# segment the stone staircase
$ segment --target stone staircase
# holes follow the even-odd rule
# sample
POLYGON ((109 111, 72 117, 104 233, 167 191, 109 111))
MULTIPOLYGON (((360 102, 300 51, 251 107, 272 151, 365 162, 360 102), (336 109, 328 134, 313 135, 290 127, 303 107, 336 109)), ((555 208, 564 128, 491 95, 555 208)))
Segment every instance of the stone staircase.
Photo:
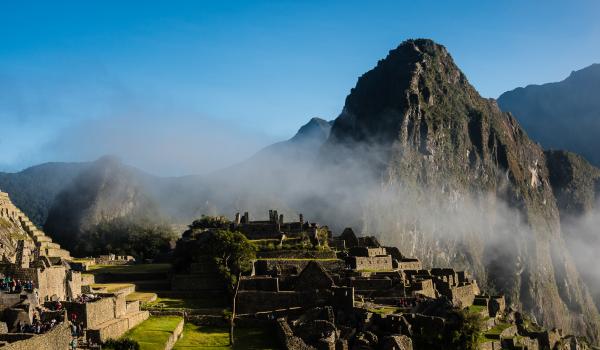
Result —
POLYGON ((71 260, 70 252, 61 248, 59 244, 53 242, 51 238, 47 236, 44 232, 37 228, 25 214, 17 207, 11 201, 7 193, 0 191, 0 217, 7 219, 19 226, 22 230, 40 250, 40 255, 50 258, 61 258, 71 260))
POLYGON ((18 219, 21 225, 24 230, 28 234, 35 244, 40 250, 40 254, 47 257, 52 258, 54 257, 61 258, 68 260, 71 260, 70 252, 64 249, 57 243, 53 242, 51 238, 45 235, 45 233, 37 228, 30 220, 30 219, 19 210, 18 219))

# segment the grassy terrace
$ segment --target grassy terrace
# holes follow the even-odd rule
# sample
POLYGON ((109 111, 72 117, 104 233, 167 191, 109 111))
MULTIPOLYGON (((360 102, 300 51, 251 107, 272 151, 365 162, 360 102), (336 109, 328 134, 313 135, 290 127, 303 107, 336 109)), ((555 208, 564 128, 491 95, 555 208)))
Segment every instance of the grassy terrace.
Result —
POLYGON ((182 319, 181 317, 170 316, 166 317, 151 317, 133 329, 127 332, 123 337, 131 339, 139 343, 141 350, 163 350, 165 344, 171 335, 173 331, 182 319))
POLYGON ((472 305, 468 307, 467 308, 467 312, 477 314, 481 313, 485 310, 487 310, 487 307, 483 305, 472 305))
POLYGON ((219 308, 223 308, 227 307, 227 301, 223 298, 216 297, 214 298, 195 298, 189 299, 167 298, 159 297, 154 301, 147 304, 146 305, 147 308, 156 308, 172 310, 193 309, 219 308))
POLYGON ((156 298, 156 294, 154 293, 142 292, 135 292, 128 294, 126 297, 126 301, 132 301, 139 300, 141 304, 146 304, 151 302, 155 300, 156 298))
POLYGON ((103 289, 104 292, 109 293, 116 293, 124 289, 135 286, 133 284, 125 283, 108 283, 104 284, 95 284, 89 285, 94 289, 103 289))
POLYGON ((243 328, 237 327, 234 332, 235 340, 235 344, 233 348, 228 345, 229 341, 227 328, 203 326, 198 326, 187 323, 184 327, 183 337, 175 344, 174 350, 209 349, 215 350, 236 349, 243 349, 256 350, 261 349, 265 350, 272 349, 280 349, 276 340, 276 336, 269 331, 258 328, 243 328))
POLYGON ((133 265, 94 265, 90 266, 87 272, 91 274, 111 273, 116 274, 139 273, 168 273, 172 265, 168 264, 135 264, 133 265))
POLYGON ((510 324, 506 323, 499 323, 492 328, 479 337, 478 342, 480 343, 484 343, 500 339, 500 334, 506 329, 511 326, 510 324))

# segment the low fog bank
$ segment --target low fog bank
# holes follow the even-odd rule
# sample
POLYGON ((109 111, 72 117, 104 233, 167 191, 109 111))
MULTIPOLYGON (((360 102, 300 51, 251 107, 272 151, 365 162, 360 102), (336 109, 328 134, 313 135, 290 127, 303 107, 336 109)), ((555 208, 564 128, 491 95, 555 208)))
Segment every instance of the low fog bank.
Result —
POLYGON ((54 155, 54 159, 85 160, 95 159, 107 154, 115 155, 128 164, 134 165, 151 173, 163 176, 176 176, 207 173, 250 157, 255 152, 273 141, 272 137, 254 131, 249 132, 237 127, 232 127, 230 122, 197 116, 185 116, 179 115, 175 118, 166 118, 162 116, 143 114, 131 114, 100 119, 85 120, 62 130, 57 138, 46 145, 47 151, 54 155))
POLYGON ((578 267, 579 271, 583 278, 588 284, 597 305, 600 305, 600 270, 596 267, 599 256, 600 248, 600 199, 598 199, 593 209, 583 215, 577 216, 569 216, 562 219, 562 230, 564 234, 567 245, 578 267))
POLYGON ((335 234, 340 234, 345 227, 351 227, 358 233, 377 236, 384 244, 398 246, 404 255, 421 258, 426 266, 451 266, 472 272, 478 280, 487 281, 487 271, 501 268, 503 275, 520 273, 522 266, 519 260, 529 243, 530 231, 520 212, 511 208, 493 193, 446 192, 442 186, 433 188, 389 182, 386 178, 387 149, 370 146, 352 150, 341 148, 327 151, 327 157, 322 152, 306 154, 292 149, 280 150, 252 158, 248 161, 218 172, 204 178, 201 192, 193 196, 196 200, 194 215, 207 214, 221 214, 231 218, 237 212, 249 211, 252 219, 266 219, 268 209, 278 209, 287 220, 295 220, 300 212, 308 220, 329 226, 335 234))

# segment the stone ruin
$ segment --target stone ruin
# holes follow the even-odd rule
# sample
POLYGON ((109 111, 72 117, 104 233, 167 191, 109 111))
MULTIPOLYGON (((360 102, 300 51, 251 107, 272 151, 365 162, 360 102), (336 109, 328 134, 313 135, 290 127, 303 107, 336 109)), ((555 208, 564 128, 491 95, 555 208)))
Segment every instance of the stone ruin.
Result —
MULTIPOLYGON (((20 249, 26 248, 30 250, 28 253, 31 259, 35 257, 44 256, 51 258, 58 258, 71 259, 70 254, 67 250, 63 249, 42 231, 36 227, 24 213, 12 203, 7 193, 0 191, 0 219, 6 226, 10 227, 11 237, 3 237, 4 241, 0 248, 5 260, 15 262, 15 258, 18 253, 16 244, 11 244, 10 239, 17 240, 24 240, 27 244, 20 249)), ((23 253, 22 249, 19 253, 23 253)))
POLYGON ((251 221, 248 211, 242 215, 236 213, 231 229, 239 231, 243 233, 250 239, 277 239, 299 237, 303 234, 307 234, 311 238, 317 238, 317 230, 320 228, 314 223, 309 223, 304 220, 303 214, 298 214, 298 221, 284 222, 284 214, 279 214, 277 210, 269 210, 269 219, 264 221, 251 221))
MULTIPOLYGON (((439 303, 458 310, 473 307, 486 319, 485 330, 494 327, 499 319, 515 312, 508 309, 503 295, 492 296, 481 293, 476 281, 470 278, 467 273, 449 268, 424 268, 418 259, 405 256, 396 248, 381 245, 375 237, 359 237, 348 227, 338 237, 328 236, 327 242, 320 242, 315 248, 323 247, 327 249, 304 250, 282 249, 259 251, 252 275, 241 278, 236 310, 242 319, 246 317, 273 320, 281 343, 288 349, 386 349, 405 350, 413 348, 413 336, 426 336, 426 329, 439 331, 445 327, 447 320, 442 317, 428 315, 422 311, 439 303)), ((317 225, 305 222, 302 216, 295 222, 284 222, 283 216, 272 210, 267 221, 250 221, 248 213, 236 216, 231 228, 243 233, 252 240, 296 238, 317 225)), ((558 331, 527 333, 512 325, 502 332, 519 340, 511 347, 508 342, 492 341, 481 344, 481 349, 518 348, 527 349, 552 349, 560 341, 571 343, 577 341, 557 334, 558 331)), ((201 289, 203 293, 217 293, 222 287, 213 271, 207 271, 201 266, 193 266, 190 274, 178 276, 180 280, 172 285, 188 291, 201 289)))
MULTIPOLYGON (((68 251, 61 248, 33 224, 10 200, 8 194, 0 191, 0 218, 2 226, 2 246, 3 260, 0 264, 0 349, 38 350, 42 349, 63 350, 67 348, 73 339, 71 325, 81 323, 85 334, 80 336, 90 343, 103 342, 110 338, 117 338, 150 316, 148 311, 140 311, 139 301, 131 302, 126 301, 126 295, 134 291, 127 288, 109 293, 98 292, 92 288, 93 276, 87 274, 85 279, 80 272, 72 269, 71 264, 75 265, 68 251)), ((112 260, 130 262, 130 257, 108 257, 112 260)))

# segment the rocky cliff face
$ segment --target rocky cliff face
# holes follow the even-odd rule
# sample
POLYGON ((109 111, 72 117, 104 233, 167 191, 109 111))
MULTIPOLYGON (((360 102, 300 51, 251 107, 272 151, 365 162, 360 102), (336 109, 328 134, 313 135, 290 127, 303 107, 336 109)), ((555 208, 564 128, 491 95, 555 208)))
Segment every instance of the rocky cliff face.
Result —
POLYGON ((597 259, 597 253, 600 248, 600 236, 598 229, 600 222, 600 170, 587 162, 583 157, 567 151, 546 151, 546 157, 547 165, 550 171, 550 183, 553 188, 558 204, 562 232, 568 247, 583 278, 590 289, 597 307, 600 306, 600 273, 590 264, 597 259))
POLYGON ((348 97, 341 115, 336 119, 321 157, 337 169, 369 169, 348 184, 364 183, 364 175, 375 181, 371 192, 360 196, 365 231, 388 232, 382 239, 397 245, 408 255, 421 257, 426 264, 449 265, 470 270, 488 288, 504 293, 513 304, 531 312, 546 325, 558 327, 599 339, 598 313, 562 239, 557 205, 549 180, 549 172, 543 150, 529 138, 512 115, 502 112, 494 101, 482 98, 455 64, 445 48, 428 40, 410 40, 402 44, 360 78, 348 97))
POLYGON ((133 168, 127 167, 112 157, 104 157, 92 163, 75 178, 72 183, 57 195, 50 209, 44 228, 57 242, 69 249, 73 249, 80 234, 103 220, 109 220, 124 217, 142 217, 151 218, 159 216, 158 207, 149 194, 148 187, 149 177, 133 168))
POLYGON ((583 156, 596 166, 600 166, 600 142, 597 137, 600 132, 600 101, 598 97, 600 93, 600 64, 595 64, 578 71, 572 72, 568 78, 560 82, 538 85, 532 85, 503 93, 498 99, 498 103, 502 110, 511 112, 518 117, 520 122, 533 139, 541 143, 544 148, 563 149, 578 153, 583 156))

